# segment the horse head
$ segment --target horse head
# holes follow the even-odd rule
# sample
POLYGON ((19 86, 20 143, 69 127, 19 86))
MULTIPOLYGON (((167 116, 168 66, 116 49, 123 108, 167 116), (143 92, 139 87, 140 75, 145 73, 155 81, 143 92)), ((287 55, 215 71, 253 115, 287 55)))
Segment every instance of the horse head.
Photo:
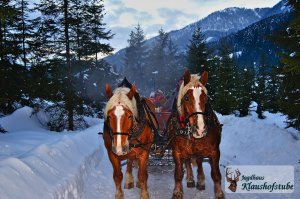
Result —
POLYGON ((208 74, 205 70, 201 75, 195 74, 191 74, 187 70, 183 76, 184 80, 180 86, 177 101, 177 108, 181 119, 184 124, 189 126, 192 133, 195 138, 200 138, 205 135, 207 130, 204 119, 205 107, 206 102, 207 98, 207 90, 205 86, 207 82, 208 78, 208 74))
POLYGON ((130 150, 129 144, 129 140, 137 118, 138 117, 137 106, 134 96, 137 91, 134 84, 131 88, 123 87, 116 88, 113 92, 107 83, 105 89, 109 100, 107 103, 105 110, 105 122, 108 128, 112 143, 112 151, 117 155, 126 155, 130 150))

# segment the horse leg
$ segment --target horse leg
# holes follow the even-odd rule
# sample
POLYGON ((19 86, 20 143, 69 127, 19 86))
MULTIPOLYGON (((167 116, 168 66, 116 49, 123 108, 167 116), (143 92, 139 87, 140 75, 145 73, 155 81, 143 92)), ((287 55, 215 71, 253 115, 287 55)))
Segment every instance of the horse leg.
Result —
POLYGON ((205 190, 205 177, 203 169, 202 162, 203 159, 201 158, 197 158, 196 160, 198 168, 197 173, 198 173, 197 178, 198 180, 196 188, 201 191, 201 190, 205 190))
POLYGON ((124 195, 121 187, 123 176, 123 174, 121 170, 121 162, 117 158, 112 152, 108 152, 108 155, 111 162, 114 170, 113 173, 113 178, 115 183, 116 189, 115 199, 123 199, 124 197, 124 195))
POLYGON ((132 174, 132 170, 133 160, 128 159, 127 162, 127 166, 126 170, 125 179, 124 189, 130 189, 134 187, 134 179, 132 174))
POLYGON ((214 182, 214 186, 215 198, 218 199, 225 199, 224 194, 221 188, 221 175, 219 167, 220 151, 218 150, 216 154, 211 158, 211 176, 214 182))
POLYGON ((143 199, 149 199, 149 194, 147 188, 147 181, 148 177, 147 168, 148 158, 149 154, 146 152, 144 152, 143 155, 138 158, 138 166, 139 166, 138 170, 138 174, 139 184, 141 189, 141 193, 140 198, 143 199))
POLYGON ((180 153, 173 151, 173 156, 175 164, 175 171, 174 175, 175 183, 175 187, 173 193, 172 199, 182 199, 183 197, 183 190, 182 181, 184 173, 183 170, 183 159, 181 157, 180 153))
POLYGON ((185 160, 185 164, 187 173, 186 177, 187 185, 188 188, 192 188, 195 187, 195 183, 194 179, 193 172, 191 164, 191 158, 189 158, 185 160))

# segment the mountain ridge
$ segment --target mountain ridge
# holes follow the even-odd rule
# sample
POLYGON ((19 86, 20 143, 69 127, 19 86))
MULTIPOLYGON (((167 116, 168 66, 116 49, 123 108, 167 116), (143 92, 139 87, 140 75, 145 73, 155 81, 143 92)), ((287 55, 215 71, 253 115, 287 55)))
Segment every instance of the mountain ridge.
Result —
MULTIPOLYGON (((178 47, 178 51, 181 53, 186 53, 187 46, 189 42, 194 31, 195 27, 200 27, 202 31, 206 38, 207 43, 212 42, 216 42, 221 38, 235 33, 244 29, 264 19, 277 14, 283 13, 288 11, 289 9, 285 4, 286 0, 282 0, 271 8, 257 8, 253 9, 234 7, 227 8, 212 13, 200 20, 196 22, 190 24, 180 29, 176 30, 169 31, 168 33, 174 44, 178 47)), ((106 61, 114 66, 116 70, 124 66, 125 47, 114 54, 105 58, 106 61)), ((145 40, 145 46, 149 47, 154 43, 157 37, 157 36, 145 40)))

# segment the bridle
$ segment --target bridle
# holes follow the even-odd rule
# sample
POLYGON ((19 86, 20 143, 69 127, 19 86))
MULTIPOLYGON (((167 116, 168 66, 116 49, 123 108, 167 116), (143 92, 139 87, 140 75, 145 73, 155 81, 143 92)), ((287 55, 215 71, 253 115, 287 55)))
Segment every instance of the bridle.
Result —
POLYGON ((143 113, 139 121, 137 118, 132 117, 133 123, 132 128, 127 132, 112 132, 112 130, 110 126, 109 125, 109 117, 105 120, 104 124, 106 128, 106 133, 107 131, 109 135, 112 142, 114 137, 114 136, 121 135, 128 136, 129 146, 135 148, 140 147, 146 149, 144 150, 149 150, 144 146, 146 145, 151 143, 152 142, 143 143, 140 139, 140 137, 146 126, 147 125, 151 128, 155 135, 157 133, 157 129, 156 129, 152 120, 149 116, 154 116, 154 118, 157 125, 158 123, 154 115, 151 111, 149 107, 146 102, 142 99, 140 103, 140 108, 144 110, 147 115, 149 119, 148 121, 143 113), (132 143, 134 141, 138 142, 136 144, 132 143))
POLYGON ((136 121, 136 119, 132 119, 133 123, 133 127, 128 131, 130 132, 112 132, 112 129, 109 124, 110 117, 107 117, 105 121, 105 124, 108 126, 106 126, 108 129, 111 140, 113 140, 113 136, 121 135, 128 136, 129 141, 131 136, 131 135, 133 131, 136 121))
MULTIPOLYGON (((191 126, 190 122, 189 121, 190 118, 196 115, 201 115, 205 116, 206 114, 206 112, 197 112, 197 111, 188 115, 188 116, 184 118, 180 115, 179 114, 179 118, 180 128, 178 134, 183 135, 189 136, 193 133, 197 131, 197 130, 196 126, 191 126)), ((204 137, 207 135, 207 127, 205 124, 205 130, 203 131, 204 137)), ((179 106, 182 106, 184 102, 184 95, 181 100, 181 105, 179 106)), ((206 102, 208 100, 205 100, 205 104, 206 102)), ((185 108, 184 111, 186 111, 185 108)))

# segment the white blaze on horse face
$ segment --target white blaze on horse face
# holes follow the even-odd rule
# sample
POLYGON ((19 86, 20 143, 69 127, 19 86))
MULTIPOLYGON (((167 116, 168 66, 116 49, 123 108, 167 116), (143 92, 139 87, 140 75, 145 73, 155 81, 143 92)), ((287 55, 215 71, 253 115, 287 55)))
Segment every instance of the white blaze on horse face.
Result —
MULTIPOLYGON (((123 106, 119 105, 117 106, 116 107, 114 113, 117 119, 117 132, 121 132, 121 119, 123 115, 125 112, 123 108, 123 106)), ((117 135, 117 139, 116 148, 117 153, 122 153, 121 137, 121 135, 117 135)))
MULTIPOLYGON (((200 105, 200 96, 203 91, 204 90, 200 87, 195 87, 191 88, 193 89, 193 96, 195 100, 195 108, 196 112, 201 112, 204 110, 201 110, 200 105)), ((203 115, 197 114, 197 120, 198 132, 201 133, 204 131, 205 126, 203 118, 203 115)))

